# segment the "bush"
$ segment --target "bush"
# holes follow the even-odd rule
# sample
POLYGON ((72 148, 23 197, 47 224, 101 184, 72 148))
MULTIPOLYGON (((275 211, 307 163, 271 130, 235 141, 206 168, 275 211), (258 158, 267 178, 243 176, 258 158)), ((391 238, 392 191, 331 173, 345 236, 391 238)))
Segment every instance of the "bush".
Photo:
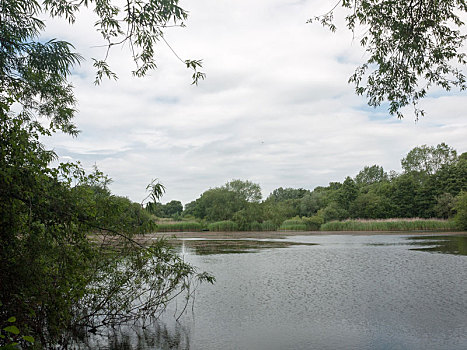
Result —
POLYGON ((323 216, 315 215, 311 217, 303 217, 302 219, 306 226, 307 230, 314 231, 319 231, 321 226, 324 222, 323 216))

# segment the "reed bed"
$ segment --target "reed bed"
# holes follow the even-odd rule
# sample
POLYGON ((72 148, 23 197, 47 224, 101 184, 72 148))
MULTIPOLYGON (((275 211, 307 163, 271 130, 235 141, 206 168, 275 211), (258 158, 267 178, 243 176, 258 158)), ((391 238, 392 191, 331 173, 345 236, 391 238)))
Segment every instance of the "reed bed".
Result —
POLYGON ((157 231, 160 232, 174 232, 193 231, 195 232, 202 231, 203 227, 201 223, 197 222, 174 222, 170 223, 159 223, 157 226, 157 231))
POLYGON ((292 231, 306 231, 307 229, 307 225, 300 219, 290 219, 284 221, 279 228, 279 230, 292 231))
POLYGON ((388 219, 386 220, 358 220, 332 221, 321 225, 321 231, 457 231, 454 221, 434 219, 388 219))
POLYGON ((208 230, 214 232, 223 232, 227 231, 229 232, 238 230, 238 226, 235 222, 228 220, 224 221, 221 221, 208 224, 208 230))

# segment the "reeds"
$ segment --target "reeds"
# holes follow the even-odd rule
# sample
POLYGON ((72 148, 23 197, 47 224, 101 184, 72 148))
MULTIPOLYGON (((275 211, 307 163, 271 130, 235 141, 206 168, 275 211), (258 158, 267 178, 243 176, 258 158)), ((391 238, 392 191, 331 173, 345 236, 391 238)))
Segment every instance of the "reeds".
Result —
POLYGON ((192 231, 199 232, 197 231, 202 231, 203 227, 201 223, 197 222, 173 222, 171 223, 161 223, 157 224, 157 231, 160 232, 177 232, 192 231))
POLYGON ((279 228, 279 230, 294 231, 305 231, 307 230, 307 226, 303 221, 302 219, 295 218, 293 219, 289 219, 284 221, 279 228))
POLYGON ((237 231, 238 227, 236 223, 232 221, 228 220, 224 221, 221 221, 208 224, 208 230, 211 231, 215 232, 224 231, 237 231))
POLYGON ((416 218, 412 219, 396 219, 374 220, 358 220, 332 221, 321 225, 321 231, 456 231, 456 227, 454 221, 435 219, 423 219, 416 218))

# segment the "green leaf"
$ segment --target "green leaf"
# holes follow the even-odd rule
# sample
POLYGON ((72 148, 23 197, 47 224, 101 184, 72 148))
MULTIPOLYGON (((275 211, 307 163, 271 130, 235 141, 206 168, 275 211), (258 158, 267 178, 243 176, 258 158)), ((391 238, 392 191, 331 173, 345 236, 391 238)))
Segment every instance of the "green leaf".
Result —
POLYGON ((15 326, 7 326, 9 327, 5 327, 3 330, 10 333, 17 335, 20 333, 19 329, 15 326))
POLYGON ((16 322, 16 317, 12 316, 14 317, 10 317, 8 320, 8 322, 12 323, 15 322, 16 322))
POLYGON ((23 336, 22 338, 26 341, 32 343, 34 343, 35 340, 34 339, 32 336, 23 336))

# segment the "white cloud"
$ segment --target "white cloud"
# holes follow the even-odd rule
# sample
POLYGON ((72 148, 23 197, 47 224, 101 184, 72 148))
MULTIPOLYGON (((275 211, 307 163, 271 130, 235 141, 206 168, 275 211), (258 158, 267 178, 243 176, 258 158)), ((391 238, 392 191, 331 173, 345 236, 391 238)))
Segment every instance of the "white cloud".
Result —
POLYGON ((279 186, 312 188, 355 175, 364 165, 380 164, 387 170, 400 170, 399 160, 416 145, 446 142, 461 152, 466 151, 467 124, 464 111, 467 100, 466 94, 438 95, 423 102, 427 116, 415 124, 410 111, 403 121, 387 117, 384 110, 365 107, 365 101, 353 94, 353 87, 347 84, 348 77, 365 55, 341 22, 337 34, 332 34, 317 24, 305 24, 306 19, 326 11, 327 3, 315 1, 213 1, 203 0, 184 4, 190 12, 186 28, 167 31, 166 38, 182 58, 203 58, 208 78, 197 87, 191 85, 191 74, 162 42, 158 48, 158 69, 143 79, 132 78, 130 72, 134 68, 126 50, 116 48, 112 50, 110 62, 120 76, 117 82, 107 81, 95 88, 91 57, 101 55, 103 49, 91 47, 102 43, 92 27, 94 21, 89 11, 84 11, 73 28, 63 22, 49 21, 48 36, 70 40, 87 59, 72 77, 79 103, 78 126, 83 132, 76 140, 59 134, 47 141, 63 157, 82 160, 87 168, 95 163, 115 180, 111 189, 138 202, 143 198, 146 185, 157 176, 168 189, 163 201, 177 199, 186 202, 193 200, 210 187, 219 186, 233 178, 247 179, 260 183, 265 196, 279 186))

